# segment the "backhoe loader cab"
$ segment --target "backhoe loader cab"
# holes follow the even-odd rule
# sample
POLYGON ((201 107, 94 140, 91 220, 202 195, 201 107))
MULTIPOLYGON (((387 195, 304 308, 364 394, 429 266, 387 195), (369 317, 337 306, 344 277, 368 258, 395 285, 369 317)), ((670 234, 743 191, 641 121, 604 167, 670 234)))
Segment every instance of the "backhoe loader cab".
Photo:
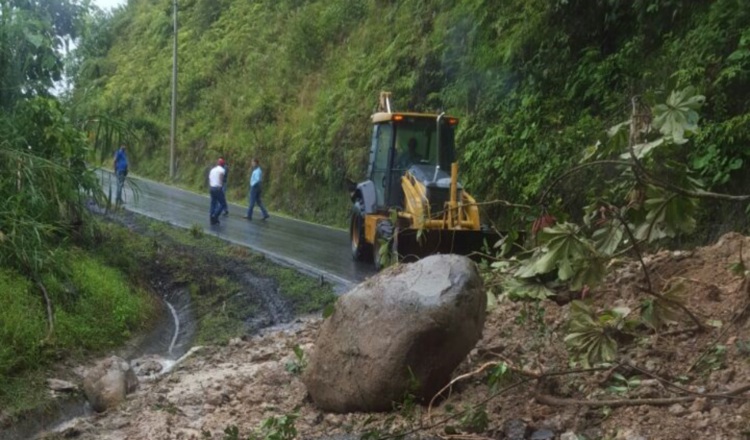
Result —
POLYGON ((434 180, 436 169, 440 180, 451 177, 444 170, 449 170, 455 156, 454 143, 455 126, 459 122, 454 118, 441 118, 440 124, 436 124, 436 115, 431 115, 378 113, 372 116, 374 124, 368 171, 369 180, 374 183, 375 197, 371 211, 388 211, 391 207, 404 208, 404 194, 401 184, 401 178, 409 170, 418 173, 422 180, 436 186, 434 180))
POLYGON ((360 183, 352 193, 352 208, 350 230, 352 255, 355 260, 373 260, 377 269, 381 265, 381 246, 394 247, 399 258, 418 257, 436 253, 454 253, 469 254, 480 249, 488 235, 480 229, 478 208, 473 198, 464 191, 457 178, 458 165, 455 160, 455 131, 459 119, 441 114, 428 114, 391 111, 389 94, 381 95, 381 111, 372 115, 373 128, 366 181, 360 183))

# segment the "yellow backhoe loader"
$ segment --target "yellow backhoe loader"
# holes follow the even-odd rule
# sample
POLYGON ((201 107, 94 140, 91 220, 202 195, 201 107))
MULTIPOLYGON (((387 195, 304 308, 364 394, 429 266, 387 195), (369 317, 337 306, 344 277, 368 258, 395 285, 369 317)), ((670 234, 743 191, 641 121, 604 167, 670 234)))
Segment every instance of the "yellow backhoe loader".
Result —
POLYGON ((356 261, 373 261, 377 270, 395 252, 399 259, 417 258, 436 253, 453 253, 467 255, 480 251, 485 244, 493 245, 501 237, 481 225, 479 209, 475 201, 458 180, 458 164, 456 160, 454 136, 459 119, 443 114, 429 114, 392 111, 389 92, 381 92, 378 112, 372 115, 373 126, 367 180, 351 188, 352 208, 350 226, 351 253, 356 261), (387 252, 380 249, 387 245, 387 252))

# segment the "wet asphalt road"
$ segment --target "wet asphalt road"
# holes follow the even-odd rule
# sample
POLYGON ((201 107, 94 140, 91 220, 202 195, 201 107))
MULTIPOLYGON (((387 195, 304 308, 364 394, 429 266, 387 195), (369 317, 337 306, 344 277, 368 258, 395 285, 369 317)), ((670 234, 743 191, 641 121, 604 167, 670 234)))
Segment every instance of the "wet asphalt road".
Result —
MULTIPOLYGON (((270 219, 262 222, 259 210, 256 206, 253 222, 242 218, 246 213, 247 206, 229 204, 229 217, 221 217, 221 224, 213 226, 209 223, 209 195, 198 194, 145 179, 129 176, 124 195, 125 209, 187 229, 196 224, 201 225, 205 232, 236 244, 243 245, 261 253, 274 260, 314 276, 320 276, 335 285, 337 291, 344 291, 374 273, 371 263, 356 263, 352 260, 349 248, 349 239, 347 231, 275 215, 272 211, 270 219)), ((105 195, 111 186, 114 198, 115 177, 110 173, 102 170, 101 177, 105 195)))

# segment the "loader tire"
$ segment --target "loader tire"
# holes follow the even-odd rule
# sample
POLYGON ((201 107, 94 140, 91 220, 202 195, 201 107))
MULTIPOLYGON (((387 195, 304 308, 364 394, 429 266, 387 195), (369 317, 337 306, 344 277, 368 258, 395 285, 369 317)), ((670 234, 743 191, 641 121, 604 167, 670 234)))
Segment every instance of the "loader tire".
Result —
POLYGON ((350 220, 350 240, 352 257, 354 261, 365 261, 370 258, 371 254, 370 249, 371 246, 366 242, 364 231, 364 216, 362 206, 362 202, 359 200, 353 203, 350 220))

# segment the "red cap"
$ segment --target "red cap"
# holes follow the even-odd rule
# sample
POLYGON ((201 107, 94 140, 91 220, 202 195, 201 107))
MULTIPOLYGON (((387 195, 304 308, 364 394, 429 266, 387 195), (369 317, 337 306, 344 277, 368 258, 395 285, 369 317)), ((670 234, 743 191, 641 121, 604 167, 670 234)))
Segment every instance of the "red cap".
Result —
POLYGON ((225 165, 225 160, 223 158, 219 158, 218 161, 218 165, 222 166, 225 165))

